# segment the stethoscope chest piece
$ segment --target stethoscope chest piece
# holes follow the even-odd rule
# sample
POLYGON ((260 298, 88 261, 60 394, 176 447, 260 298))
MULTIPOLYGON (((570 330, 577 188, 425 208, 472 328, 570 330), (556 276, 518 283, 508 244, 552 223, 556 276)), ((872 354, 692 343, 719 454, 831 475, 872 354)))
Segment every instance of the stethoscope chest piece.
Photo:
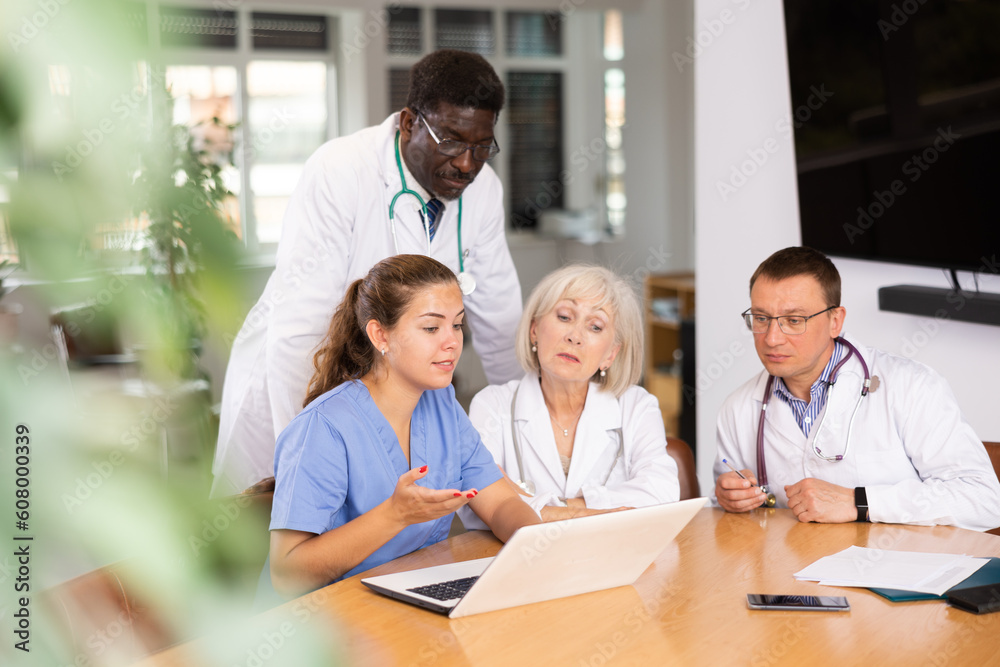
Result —
POLYGON ((474 278, 466 272, 460 271, 457 276, 458 284, 463 295, 468 296, 476 289, 476 282, 474 278))

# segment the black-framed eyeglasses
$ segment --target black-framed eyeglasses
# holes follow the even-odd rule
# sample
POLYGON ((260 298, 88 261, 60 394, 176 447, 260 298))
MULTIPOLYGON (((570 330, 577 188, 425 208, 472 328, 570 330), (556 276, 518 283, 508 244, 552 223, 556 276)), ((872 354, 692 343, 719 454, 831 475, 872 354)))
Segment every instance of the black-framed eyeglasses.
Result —
POLYGON ((755 334, 762 334, 767 332, 771 320, 777 320, 780 330, 787 335, 800 335, 805 333, 807 321, 819 315, 834 309, 839 306, 831 306, 810 316, 789 315, 785 316, 768 316, 751 313, 749 308, 741 314, 748 329, 755 334))
POLYGON ((437 145, 438 151, 442 154, 451 157, 457 157, 462 155, 468 150, 472 150, 473 159, 480 162, 485 162, 496 156, 501 151, 494 138, 491 145, 474 144, 470 144, 450 139, 441 140, 434 131, 424 117, 422 113, 418 113, 419 116, 437 145))

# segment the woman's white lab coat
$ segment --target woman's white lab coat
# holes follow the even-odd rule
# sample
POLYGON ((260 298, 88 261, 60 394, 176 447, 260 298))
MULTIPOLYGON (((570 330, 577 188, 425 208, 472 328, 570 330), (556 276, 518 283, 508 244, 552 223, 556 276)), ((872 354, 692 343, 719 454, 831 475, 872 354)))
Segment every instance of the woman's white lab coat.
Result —
MULTIPOLYGON (((326 143, 310 157, 286 210, 274 272, 233 343, 223 391, 219 439, 215 458, 213 495, 234 493, 272 474, 276 436, 301 409, 312 373, 315 348, 327 332, 331 317, 351 281, 364 276, 376 262, 397 253, 388 214, 389 203, 402 186, 394 146, 399 114, 393 114, 380 125, 326 143)), ((476 290, 464 300, 475 347, 490 382, 504 382, 522 373, 513 353, 513 337, 521 312, 521 289, 506 243, 502 184, 488 164, 464 192, 461 236, 466 270, 476 280, 476 290)), ((401 196, 394 207, 398 253, 428 254, 423 225, 414 196, 401 196)), ((430 255, 458 273, 458 202, 448 202, 431 245, 430 255)))
MULTIPOLYGON (((537 375, 527 374, 520 380, 485 388, 474 397, 469 410, 470 419, 497 462, 515 482, 532 481, 536 488, 535 498, 525 500, 538 512, 546 505, 562 505, 559 499, 582 497, 590 508, 640 507, 679 500, 677 463, 666 453, 666 440, 662 416, 656 398, 638 386, 631 387, 618 399, 591 382, 577 429, 568 475, 564 474, 550 420, 537 375), (517 463, 513 433, 516 432, 524 470, 523 479, 517 463), (516 389, 517 395, 512 427, 512 399, 516 389)), ((478 527, 469 512, 462 512, 461 517, 468 527, 478 527)))
MULTIPOLYGON (((849 449, 841 462, 824 461, 813 453, 814 444, 827 456, 843 455, 852 412, 859 399, 864 369, 854 356, 841 369, 823 410, 806 439, 787 406, 773 397, 768 403, 764 433, 765 462, 770 490, 776 495, 779 508, 788 506, 784 487, 806 478, 816 478, 848 488, 865 487, 872 521, 929 525, 946 524, 982 531, 1000 526, 1000 485, 982 443, 962 416, 956 398, 940 374, 921 363, 855 344, 868 365, 871 375, 879 377, 879 387, 860 401, 851 434, 849 449), (822 418, 822 433, 816 436, 822 418)), ((720 461, 724 457, 739 469, 757 470, 756 437, 767 374, 765 370, 728 397, 719 413, 715 478, 729 469, 720 461)))

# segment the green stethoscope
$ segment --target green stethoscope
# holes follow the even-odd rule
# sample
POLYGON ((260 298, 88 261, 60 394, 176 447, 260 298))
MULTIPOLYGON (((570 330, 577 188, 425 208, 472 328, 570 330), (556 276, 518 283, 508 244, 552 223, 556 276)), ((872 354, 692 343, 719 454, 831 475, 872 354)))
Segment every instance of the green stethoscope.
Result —
MULTIPOLYGON (((408 194, 416 198, 420 205, 423 216, 427 250, 427 255, 431 256, 431 245, 430 230, 426 222, 428 215, 426 203, 421 195, 407 186, 402 165, 399 143, 400 139, 400 133, 397 129, 395 140, 395 156, 401 180, 402 188, 392 199, 389 208, 389 216, 395 251, 397 255, 399 252, 394 215, 394 207, 399 197, 408 194)), ((462 247, 461 233, 462 217, 462 196, 458 200, 458 220, 457 227, 459 270, 457 278, 460 289, 463 295, 468 296, 476 289, 476 280, 464 271, 464 262, 465 254, 462 247)))

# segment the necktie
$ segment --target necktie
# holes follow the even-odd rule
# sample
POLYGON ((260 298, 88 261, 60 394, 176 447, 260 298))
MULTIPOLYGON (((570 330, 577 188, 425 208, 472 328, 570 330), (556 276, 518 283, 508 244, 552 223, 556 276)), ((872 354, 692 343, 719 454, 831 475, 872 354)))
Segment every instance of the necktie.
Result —
POLYGON ((432 241, 436 231, 437 223, 444 208, 444 204, 439 200, 435 198, 431 198, 426 204, 427 212, 427 220, 425 221, 428 227, 428 233, 432 241))

